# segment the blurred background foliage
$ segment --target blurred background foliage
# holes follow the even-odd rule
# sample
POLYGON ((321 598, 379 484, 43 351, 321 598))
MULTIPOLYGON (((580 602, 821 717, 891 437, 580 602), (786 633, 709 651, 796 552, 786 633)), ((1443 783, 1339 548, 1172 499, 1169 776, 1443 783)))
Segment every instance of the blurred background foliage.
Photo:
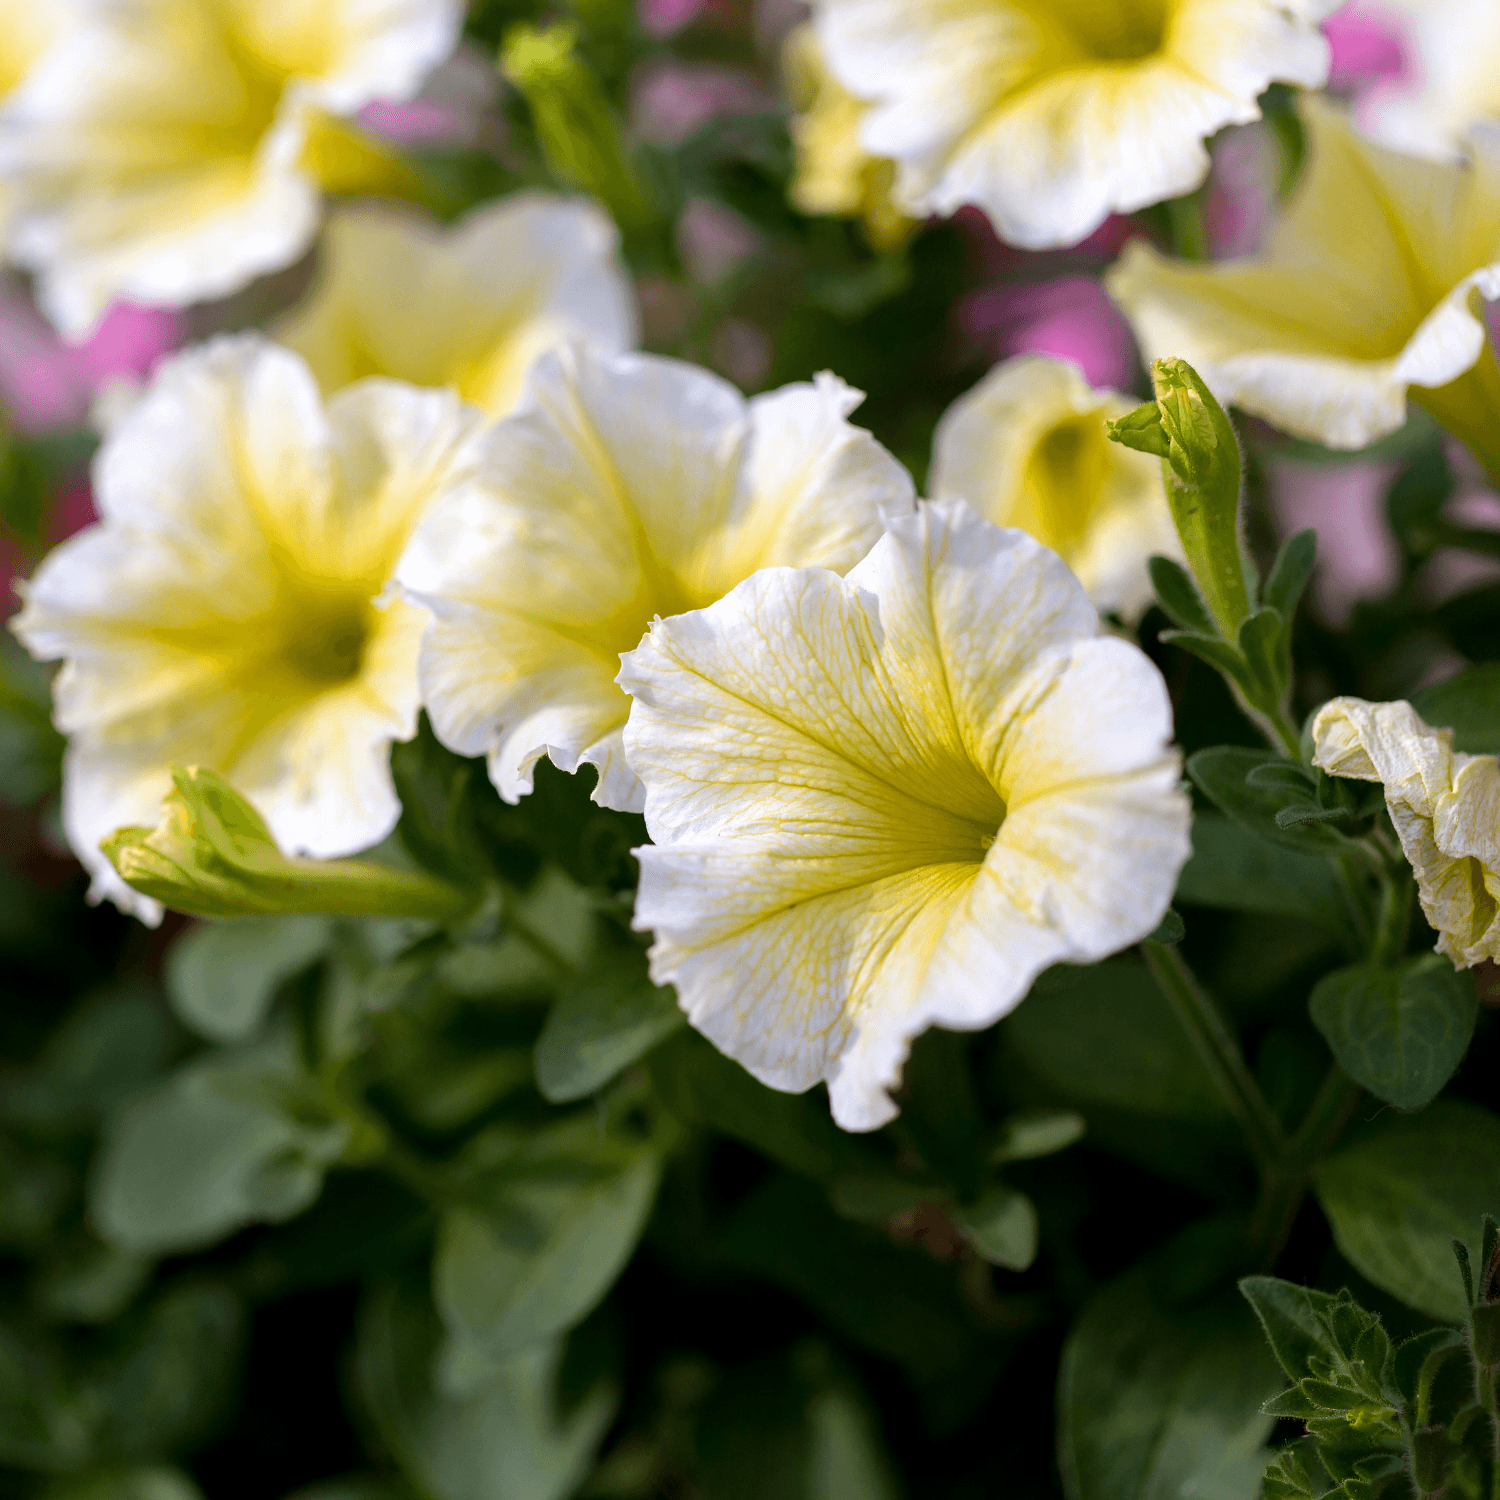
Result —
MULTIPOLYGON (((1253 1497, 1275 1422, 1259 1408, 1284 1382, 1233 1278, 1244 1271, 1255 1170, 1213 1085, 1139 957, 1047 974, 1015 1015, 983 1035, 928 1034, 914 1050, 897 1123, 871 1138, 837 1131, 822 1097, 773 1094, 696 1036, 650 980, 628 915, 642 821, 593 806, 586 781, 539 767, 535 796, 505 808, 483 774, 423 734, 394 754, 406 814, 383 857, 488 880, 491 897, 465 928, 306 918, 144 928, 84 899, 57 829, 60 739, 50 726, 46 675, 7 641, 0 664, 0 1495, 58 1500, 559 1500, 566 1495, 694 1500, 977 1500, 978 1496, 1253 1497)), ((702 362, 755 391, 831 368, 869 395, 858 417, 923 479, 936 418, 997 359, 1029 346, 1060 352, 1081 318, 1112 382, 1144 390, 1127 337, 1096 283, 1126 233, 1215 254, 1214 186, 1056 255, 1007 250, 969 213, 877 250, 856 222, 808 218, 787 204, 792 157, 777 71, 778 42, 798 16, 728 0, 645 20, 621 0, 579 0, 565 13, 527 0, 476 0, 468 40, 480 64, 571 25, 595 112, 627 126, 611 186, 652 349, 702 362)), ((1325 567, 1298 628, 1299 712, 1338 692, 1401 697, 1459 667, 1500 661, 1500 541, 1461 460, 1424 418, 1352 462, 1245 424, 1252 546, 1263 563, 1299 524, 1323 526, 1325 567), (1358 578, 1338 567, 1374 551, 1358 578)), ((1367 1099, 1276 1250, 1281 1277, 1358 1296, 1398 1338, 1460 1313, 1446 1243, 1500 1204, 1498 986, 1483 970, 1475 1040, 1440 1105, 1409 1119, 1367 1099)), ((1344 914, 1321 861, 1261 841, 1206 809, 1179 896, 1185 956, 1234 1017, 1260 1085, 1290 1128, 1304 1116, 1331 1060, 1306 1008, 1309 984, 1348 948, 1344 914)), ((470 144, 411 152, 412 194, 444 218, 526 185, 570 186, 541 87, 503 85, 470 144)), ((80 427, 29 430, 20 419, 0 440, 0 513, 14 571, 76 523, 91 440, 80 427)), ((1184 749, 1259 742, 1212 670, 1155 638, 1168 622, 1152 612, 1141 633, 1171 684, 1184 749)), ((308 264, 187 317, 192 333, 267 321, 308 285, 308 264)), ((1299 142, 1287 101, 1274 90, 1255 140, 1278 193, 1296 176, 1299 142)), ((1497 750, 1481 724, 1465 748, 1497 750)))

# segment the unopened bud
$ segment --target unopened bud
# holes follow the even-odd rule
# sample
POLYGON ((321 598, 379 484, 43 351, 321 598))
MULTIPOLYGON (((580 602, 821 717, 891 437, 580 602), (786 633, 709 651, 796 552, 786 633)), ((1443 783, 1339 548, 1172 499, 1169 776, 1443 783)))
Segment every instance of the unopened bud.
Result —
POLYGON ((523 93, 530 107, 539 145, 552 172, 560 181, 590 193, 605 204, 622 228, 640 225, 650 217, 650 208, 625 152, 620 126, 598 79, 577 51, 577 28, 561 22, 541 29, 522 23, 507 33, 500 55, 501 72, 523 93))
POLYGON ((465 915, 476 903, 475 894, 422 874, 396 870, 369 861, 290 858, 282 853, 260 815, 220 774, 199 767, 172 767, 173 791, 164 799, 161 818, 156 828, 122 827, 101 842, 101 848, 128 885, 174 909, 196 916, 219 917, 295 913, 402 916, 446 920, 465 915))

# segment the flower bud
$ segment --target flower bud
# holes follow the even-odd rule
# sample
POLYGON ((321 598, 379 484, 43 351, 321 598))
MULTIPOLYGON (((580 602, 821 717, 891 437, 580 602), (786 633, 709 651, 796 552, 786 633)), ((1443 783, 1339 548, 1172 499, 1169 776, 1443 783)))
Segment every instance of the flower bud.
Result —
POLYGON ((576 50, 578 35, 576 27, 563 23, 540 29, 526 24, 513 27, 505 37, 500 56, 500 69, 526 98, 531 109, 538 142, 551 171, 560 181, 586 191, 601 200, 622 227, 638 226, 650 218, 650 210, 638 180, 627 159, 618 122, 597 78, 576 50))
POLYGON ((139 891, 181 912, 204 917, 231 917, 261 914, 312 913, 452 919, 466 914, 475 904, 475 895, 422 874, 396 870, 367 861, 290 858, 281 853, 260 814, 221 776, 205 768, 172 766, 174 789, 165 799, 157 828, 124 827, 102 840, 101 848, 125 881, 139 891))

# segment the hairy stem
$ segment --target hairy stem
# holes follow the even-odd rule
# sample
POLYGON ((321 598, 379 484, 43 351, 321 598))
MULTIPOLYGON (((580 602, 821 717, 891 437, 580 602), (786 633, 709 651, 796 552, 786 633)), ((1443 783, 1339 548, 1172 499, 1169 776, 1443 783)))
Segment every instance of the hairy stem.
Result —
POLYGON ((1283 1128, 1251 1074, 1234 1033, 1210 996, 1203 990, 1175 948, 1146 939, 1141 946, 1147 962, 1206 1067, 1213 1076, 1263 1172, 1272 1169, 1286 1151, 1287 1143, 1283 1128))

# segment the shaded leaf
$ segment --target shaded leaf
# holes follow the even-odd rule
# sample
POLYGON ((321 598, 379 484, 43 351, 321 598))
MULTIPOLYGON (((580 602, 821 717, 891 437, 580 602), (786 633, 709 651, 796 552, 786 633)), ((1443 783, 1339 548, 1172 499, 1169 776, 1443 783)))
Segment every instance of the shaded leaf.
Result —
POLYGON ((1462 1061, 1477 1021, 1478 1005, 1473 978, 1455 970, 1447 958, 1431 953, 1395 972, 1372 964, 1351 966, 1322 977, 1309 1000, 1311 1016, 1345 1072, 1376 1096, 1404 1110, 1420 1109, 1434 1099, 1462 1061))
POLYGON ((1386 1116, 1335 1151, 1319 1168, 1315 1181, 1317 1197, 1328 1217, 1340 1252, 1368 1280, 1420 1311, 1446 1321, 1459 1322, 1467 1312, 1463 1286, 1453 1260, 1452 1241, 1458 1239, 1478 1250, 1477 1235, 1482 1216, 1500 1204, 1500 1120, 1479 1105, 1442 1099, 1414 1116, 1386 1116))

